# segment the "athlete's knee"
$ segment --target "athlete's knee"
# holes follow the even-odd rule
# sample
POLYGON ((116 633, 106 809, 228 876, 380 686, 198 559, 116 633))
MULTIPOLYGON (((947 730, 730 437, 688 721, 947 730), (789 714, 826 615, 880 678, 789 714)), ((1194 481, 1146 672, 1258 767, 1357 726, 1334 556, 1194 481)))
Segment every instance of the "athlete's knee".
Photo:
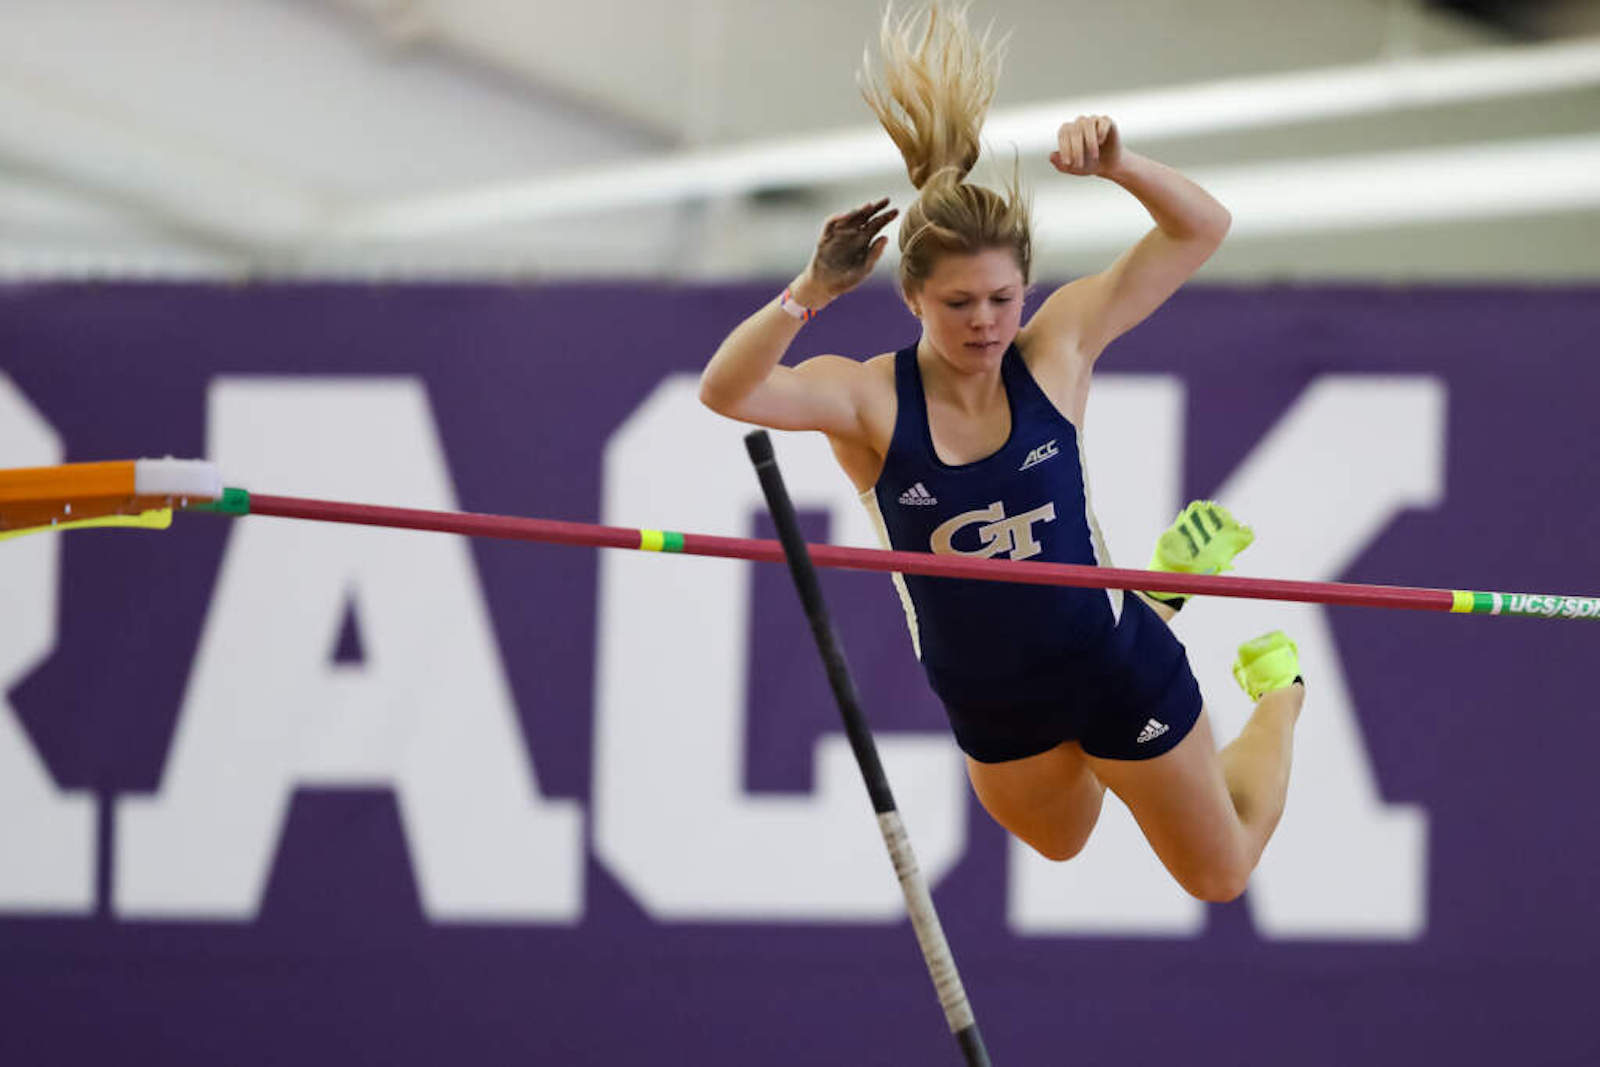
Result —
POLYGON ((1025 837, 1019 836, 1031 848, 1046 859, 1055 862, 1065 862, 1072 859, 1081 853, 1089 838, 1089 832, 1055 832, 1044 834, 1031 834, 1025 837))
POLYGON ((1024 842, 1045 859, 1059 863, 1069 861, 1081 853, 1084 843, 1062 843, 1051 841, 1028 840, 1024 842))
POLYGON ((1202 901, 1220 903, 1236 900, 1245 892, 1252 869, 1247 864, 1225 861, 1206 863, 1188 871, 1174 873, 1183 889, 1191 895, 1202 901))

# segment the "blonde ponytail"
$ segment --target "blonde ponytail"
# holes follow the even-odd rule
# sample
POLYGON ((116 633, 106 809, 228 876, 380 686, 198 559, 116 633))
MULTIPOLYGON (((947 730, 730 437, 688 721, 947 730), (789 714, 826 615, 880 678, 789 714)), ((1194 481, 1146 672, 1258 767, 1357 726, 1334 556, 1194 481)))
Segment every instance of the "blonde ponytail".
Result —
POLYGON ((892 7, 886 10, 880 30, 881 73, 875 73, 870 53, 865 57, 860 82, 864 98, 900 151, 919 196, 904 215, 899 232, 901 286, 908 295, 920 287, 941 253, 972 253, 998 247, 1013 250, 1026 281, 1031 269, 1031 243, 1028 207, 1015 168, 1005 196, 965 180, 979 157, 981 125, 994 94, 1004 42, 996 42, 987 28, 980 36, 968 27, 965 6, 947 10, 936 2, 897 19, 892 7))

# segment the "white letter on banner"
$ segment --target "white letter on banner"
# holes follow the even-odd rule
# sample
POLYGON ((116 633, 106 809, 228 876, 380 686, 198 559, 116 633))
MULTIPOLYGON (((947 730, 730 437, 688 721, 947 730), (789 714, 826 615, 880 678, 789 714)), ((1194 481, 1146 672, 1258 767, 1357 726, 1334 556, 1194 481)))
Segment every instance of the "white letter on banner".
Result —
MULTIPOLYGON (((1420 936, 1426 924, 1426 821, 1417 807, 1382 802, 1322 606, 1201 597, 1177 620, 1221 744, 1236 736, 1251 709, 1228 673, 1239 642, 1278 627, 1295 638, 1311 685, 1306 715, 1300 720, 1287 810, 1246 898, 1263 933, 1272 938, 1322 937, 1408 939, 1420 936)), ((1445 390, 1433 379, 1332 377, 1314 383, 1216 495, 1256 531, 1259 539, 1240 560, 1243 573, 1334 580, 1406 508, 1436 506, 1443 482, 1445 390)), ((1084 854, 1066 865, 1052 865, 1013 843, 1011 925, 1020 932, 1181 935, 1199 932, 1204 916, 1160 868, 1124 808, 1108 799, 1106 815, 1084 854), (1144 907, 1154 919, 1139 921, 1144 907)), ((1148 449, 1097 452, 1126 469, 1096 466, 1096 485, 1137 485, 1149 477, 1148 449)), ((1176 511, 1176 503, 1146 527, 1130 561, 1140 565, 1154 537, 1176 511)), ((1169 420, 1141 420, 1146 428, 1169 420)))
MULTIPOLYGON (((573 800, 545 800, 538 791, 467 542, 436 534, 250 517, 235 522, 159 795, 121 800, 115 886, 118 913, 127 916, 247 920, 257 914, 291 795, 300 786, 392 788, 396 792, 425 911, 434 920, 571 922, 581 913, 581 814, 573 800), (366 663, 348 666, 330 663, 346 604, 358 611, 366 663)), ((447 509, 456 504, 423 386, 414 380, 234 379, 213 384, 210 411, 210 450, 231 481, 258 487, 289 487, 309 497, 373 499, 404 506, 447 509)))
MULTIPOLYGON (((1229 671, 1238 642, 1280 628, 1296 641, 1309 687, 1305 712, 1296 729, 1294 763, 1285 814, 1250 885, 1248 904, 1262 932, 1272 938, 1416 939, 1426 929, 1427 817, 1418 806, 1383 803, 1323 606, 1218 599, 1207 605, 1186 639, 1202 689, 1213 697, 1212 713, 1220 742, 1233 739, 1251 710, 1229 671)), ((1432 378, 1332 376, 1316 381, 1220 489, 1219 498, 1255 527, 1258 538, 1245 557, 1248 573, 1334 580, 1406 509, 1437 507, 1444 485, 1446 392, 1442 383, 1432 378)), ((1406 707, 1368 707, 1374 717, 1406 713, 1406 707)))
MULTIPOLYGON (((815 748, 815 792, 804 796, 747 795, 742 785, 751 601, 750 562, 606 551, 601 558, 594 813, 596 853, 651 915, 678 920, 811 919, 889 921, 903 915, 903 902, 844 734, 828 733, 815 748)), ((698 403, 696 379, 683 374, 666 380, 613 436, 605 454, 604 523, 701 532, 742 532, 765 506, 736 425, 711 415, 698 403)), ((926 735, 889 734, 876 740, 924 870, 932 881, 947 871, 965 847, 965 782, 959 754, 943 731, 926 735)), ((776 443, 786 481, 797 506, 828 508, 836 541, 875 545, 869 519, 820 434, 779 435, 776 443)), ((792 653, 821 664, 809 639, 792 653)), ((836 723, 831 696, 814 713, 836 723)), ((896 596, 886 575, 882 595, 896 596)))
MULTIPOLYGON (((1108 935, 1191 936, 1204 926, 1204 908, 1170 878, 1144 839, 1126 806, 1108 793, 1099 823, 1082 853, 1068 863, 1051 863, 1015 839, 1008 844, 1008 925, 1019 934, 1087 933, 1108 935)), ((1094 510, 1107 539, 1113 562, 1121 566, 1145 568, 1153 542, 1176 513, 1180 491, 1184 434, 1184 389, 1180 380, 1172 376, 1105 375, 1091 392, 1084 430, 1084 449, 1094 510)))
MULTIPOLYGON (((93 799, 80 790, 59 790, 16 717, 7 694, 53 650, 57 641, 60 535, 36 534, 0 544, 0 912, 55 913, 89 913, 94 908, 95 815, 93 799)), ((0 374, 0 467, 50 466, 62 462, 63 448, 58 436, 6 375, 0 374)))

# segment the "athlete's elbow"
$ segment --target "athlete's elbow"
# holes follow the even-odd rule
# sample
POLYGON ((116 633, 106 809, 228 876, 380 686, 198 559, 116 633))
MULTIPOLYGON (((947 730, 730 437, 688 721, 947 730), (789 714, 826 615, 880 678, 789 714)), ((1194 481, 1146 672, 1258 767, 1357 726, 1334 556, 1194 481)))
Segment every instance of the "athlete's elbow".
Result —
POLYGON ((1200 224, 1199 237, 1210 245, 1212 252, 1220 247, 1231 229, 1232 219, 1231 212, 1219 202, 1213 202, 1208 217, 1200 224))
POLYGON ((701 404, 720 415, 732 417, 738 398, 724 385, 707 373, 701 376, 698 396, 701 404))

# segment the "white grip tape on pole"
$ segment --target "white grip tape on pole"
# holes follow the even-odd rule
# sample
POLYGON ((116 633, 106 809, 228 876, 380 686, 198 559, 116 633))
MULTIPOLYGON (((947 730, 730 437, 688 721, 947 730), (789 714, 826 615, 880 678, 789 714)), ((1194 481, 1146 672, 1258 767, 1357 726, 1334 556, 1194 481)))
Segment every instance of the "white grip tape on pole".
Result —
POLYGON ((957 1033, 974 1025, 975 1020, 953 958, 934 907, 928 883, 921 873, 908 836, 898 811, 891 811, 878 814, 880 829, 902 889, 914 931, 952 1033, 957 1033))

